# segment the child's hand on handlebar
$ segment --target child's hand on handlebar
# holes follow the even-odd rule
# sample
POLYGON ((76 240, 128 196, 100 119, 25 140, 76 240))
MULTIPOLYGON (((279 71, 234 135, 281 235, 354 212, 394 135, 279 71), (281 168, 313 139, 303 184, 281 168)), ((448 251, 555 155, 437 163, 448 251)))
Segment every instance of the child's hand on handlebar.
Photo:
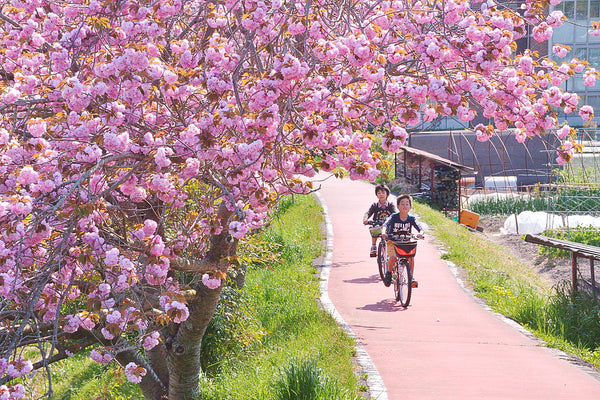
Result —
POLYGON ((420 233, 415 236, 419 239, 424 239, 424 234, 423 234, 420 233))

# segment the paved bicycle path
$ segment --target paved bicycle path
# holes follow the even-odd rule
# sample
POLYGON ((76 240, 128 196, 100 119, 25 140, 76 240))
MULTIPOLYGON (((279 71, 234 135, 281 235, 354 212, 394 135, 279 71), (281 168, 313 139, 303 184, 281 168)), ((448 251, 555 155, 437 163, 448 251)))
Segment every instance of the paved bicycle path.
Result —
POLYGON ((386 391, 375 394, 378 399, 401 400, 453 400, 490 400, 494 399, 517 400, 600 399, 600 378, 596 372, 567 360, 562 353, 544 347, 517 325, 488 310, 460 285, 447 263, 440 258, 440 251, 430 236, 419 242, 415 263, 415 277, 419 282, 419 289, 414 289, 411 304, 406 310, 395 303, 392 287, 385 288, 379 278, 375 259, 368 256, 370 241, 368 231, 362 223, 362 216, 370 204, 375 201, 374 186, 364 182, 330 178, 321 183, 320 197, 327 207, 333 231, 331 264, 328 283, 328 295, 336 309, 352 331, 374 364, 384 383, 386 391))

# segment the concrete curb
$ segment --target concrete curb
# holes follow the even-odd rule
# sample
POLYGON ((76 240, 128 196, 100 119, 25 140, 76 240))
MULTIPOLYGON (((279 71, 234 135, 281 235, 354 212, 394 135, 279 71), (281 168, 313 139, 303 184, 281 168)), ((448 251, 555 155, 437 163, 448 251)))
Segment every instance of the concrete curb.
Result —
POLYGON ((328 292, 328 284, 333 252, 333 230, 326 203, 320 193, 316 192, 313 194, 323 209, 326 228, 326 253, 322 265, 320 275, 321 280, 320 285, 320 289, 321 295, 319 299, 322 305, 342 327, 347 333, 351 337, 355 340, 355 346, 358 363, 367 375, 367 385, 372 399, 381 400, 388 400, 387 390, 377 369, 366 351, 354 333, 336 309, 329 297, 328 292))

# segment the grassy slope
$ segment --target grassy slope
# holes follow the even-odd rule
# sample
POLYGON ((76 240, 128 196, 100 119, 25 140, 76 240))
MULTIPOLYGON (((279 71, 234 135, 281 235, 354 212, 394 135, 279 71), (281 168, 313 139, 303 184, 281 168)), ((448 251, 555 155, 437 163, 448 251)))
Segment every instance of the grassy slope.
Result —
POLYGON ((204 386, 208 391, 202 390, 209 399, 273 399, 272 386, 280 370, 293 359, 313 359, 326 377, 335 378, 342 391, 346 392, 343 398, 353 398, 357 383, 352 364, 352 356, 354 352, 354 343, 320 306, 316 300, 319 296, 318 279, 312 260, 322 253, 321 210, 312 197, 297 196, 293 205, 284 205, 286 211, 277 217, 266 235, 268 241, 282 243, 282 256, 286 261, 268 268, 257 267, 249 270, 246 287, 251 294, 258 317, 268 334, 264 338, 262 347, 242 362, 233 359, 226 368, 227 372, 214 379, 207 379, 204 386))

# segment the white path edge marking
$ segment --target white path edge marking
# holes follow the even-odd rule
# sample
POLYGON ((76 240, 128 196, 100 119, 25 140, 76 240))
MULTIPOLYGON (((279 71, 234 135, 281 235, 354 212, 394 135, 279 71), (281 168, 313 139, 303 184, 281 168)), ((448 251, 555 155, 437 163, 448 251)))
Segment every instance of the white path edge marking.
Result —
POLYGON ((364 348, 350 327, 339 313, 331 301, 328 294, 328 282, 329 278, 333 252, 333 227, 329 215, 327 205, 320 193, 314 192, 313 194, 321 206, 323 210, 326 228, 326 251, 320 273, 320 291, 321 295, 319 299, 325 310, 329 312, 355 342, 355 348, 357 355, 357 361, 367 375, 367 385, 372 399, 383 400, 388 400, 387 390, 379 373, 373 362, 364 348))

